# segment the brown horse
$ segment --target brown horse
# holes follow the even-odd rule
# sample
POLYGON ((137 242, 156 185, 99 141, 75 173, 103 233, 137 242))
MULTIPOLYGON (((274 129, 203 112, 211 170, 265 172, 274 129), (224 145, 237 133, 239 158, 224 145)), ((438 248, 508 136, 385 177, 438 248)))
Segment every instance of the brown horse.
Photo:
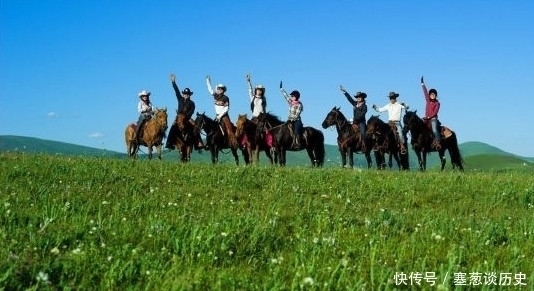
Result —
MULTIPOLYGON (((270 165, 274 163, 273 159, 273 155, 270 151, 275 149, 268 145, 270 143, 265 139, 269 137, 262 135, 257 135, 257 125, 252 121, 248 119, 246 114, 243 115, 239 114, 236 123, 236 130, 235 134, 238 141, 239 145, 247 151, 250 159, 250 163, 259 163, 259 152, 263 149, 270 162, 270 165)), ((272 139, 272 135, 270 138, 272 139)))
POLYGON ((176 127, 176 134, 173 135, 169 134, 168 138, 172 138, 174 140, 169 140, 171 144, 175 146, 179 153, 182 162, 189 162, 190 160, 192 151, 196 142, 198 142, 198 139, 194 133, 195 127, 194 123, 186 118, 185 114, 179 113, 177 115, 173 125, 176 127))
POLYGON ((165 132, 167 128, 167 112, 166 108, 160 109, 158 108, 151 119, 143 123, 142 126, 139 145, 136 139, 136 124, 132 123, 127 126, 125 130, 125 139, 128 157, 137 158, 137 154, 141 145, 148 148, 148 155, 149 159, 152 159, 152 147, 156 146, 158 154, 158 158, 161 159, 161 149, 162 141, 165 136, 165 132))

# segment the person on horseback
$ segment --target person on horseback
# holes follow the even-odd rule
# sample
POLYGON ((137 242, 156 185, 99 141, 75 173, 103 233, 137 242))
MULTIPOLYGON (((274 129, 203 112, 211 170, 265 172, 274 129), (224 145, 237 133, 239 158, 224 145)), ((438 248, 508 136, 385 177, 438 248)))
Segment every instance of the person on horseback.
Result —
POLYGON ((206 82, 209 93, 213 96, 216 116, 216 120, 222 125, 223 130, 226 135, 228 139, 228 145, 233 148, 237 148, 238 146, 237 140, 234 133, 233 126, 231 122, 228 114, 230 103, 229 97, 224 93, 228 90, 224 84, 219 84, 216 86, 216 90, 214 93, 211 83, 211 79, 209 75, 206 78, 206 82))
POLYGON ((406 110, 410 107, 404 103, 397 102, 397 98, 400 94, 393 92, 389 92, 388 96, 391 102, 380 108, 378 108, 374 103, 372 107, 376 112, 383 112, 387 111, 389 118, 389 123, 395 126, 397 130, 401 153, 404 154, 406 153, 406 149, 404 145, 405 141, 403 130, 400 122, 401 118, 402 110, 406 110))
POLYGON ((363 92, 357 92, 354 96, 355 100, 351 97, 349 93, 340 85, 340 89, 349 102, 353 105, 353 115, 354 113, 353 121, 353 125, 358 126, 359 133, 360 135, 361 149, 364 153, 366 150, 365 140, 366 124, 366 118, 365 116, 367 112, 367 107, 365 101, 367 94, 363 92))
MULTIPOLYGON (((176 112, 178 114, 184 114, 184 120, 178 119, 178 122, 185 122, 187 121, 194 125, 194 120, 193 122, 192 116, 195 110, 195 102, 190 99, 193 93, 189 88, 185 88, 181 93, 176 83, 176 78, 175 74, 171 74, 170 78, 178 103, 178 108, 176 112)), ((171 150, 175 147, 173 143, 178 133, 185 128, 185 124, 177 124, 173 123, 169 131, 166 143, 166 148, 171 150)), ((197 148, 200 149, 204 148, 204 146, 200 135, 196 137, 197 141, 197 148)))
POLYGON ((437 97, 437 90, 432 88, 433 89, 428 90, 424 82, 423 75, 420 80, 422 87, 424 96, 426 101, 425 112, 425 117, 422 118, 426 122, 430 122, 432 130, 434 136, 434 140, 432 146, 436 148, 437 150, 441 149, 441 142, 440 144, 441 135, 439 129, 438 113, 440 109, 440 103, 437 97))
POLYGON ((288 95, 286 91, 283 89, 282 80, 280 83, 280 90, 283 96, 289 104, 289 109, 288 122, 291 122, 293 124, 294 142, 294 149, 300 149, 301 147, 300 139, 303 130, 303 126, 300 115, 303 110, 303 106, 300 100, 300 91, 294 90, 288 95))
POLYGON ((251 121, 257 125, 257 118, 260 113, 266 113, 266 106, 265 87, 262 85, 258 85, 253 88, 251 82, 251 76, 247 74, 246 78, 249 88, 250 107, 252 112, 252 117, 251 121))
POLYGON ((138 110, 139 116, 136 127, 136 139, 139 144, 140 140, 140 135, 142 127, 144 122, 150 119, 154 111, 154 109, 151 103, 150 98, 151 93, 145 90, 144 90, 138 93, 138 95, 140 99, 138 103, 138 110))

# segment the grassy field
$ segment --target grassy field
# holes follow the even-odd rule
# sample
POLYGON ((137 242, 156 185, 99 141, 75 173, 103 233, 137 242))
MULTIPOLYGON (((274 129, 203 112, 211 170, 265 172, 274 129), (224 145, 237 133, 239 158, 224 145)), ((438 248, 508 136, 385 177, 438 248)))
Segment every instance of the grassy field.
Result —
POLYGON ((294 167, 282 168, 263 166, 250 167, 227 165, 190 164, 110 158, 68 157, 38 154, 0 153, 0 290, 397 290, 499 290, 534 290, 534 179, 531 172, 519 171, 495 172, 410 172, 294 167))

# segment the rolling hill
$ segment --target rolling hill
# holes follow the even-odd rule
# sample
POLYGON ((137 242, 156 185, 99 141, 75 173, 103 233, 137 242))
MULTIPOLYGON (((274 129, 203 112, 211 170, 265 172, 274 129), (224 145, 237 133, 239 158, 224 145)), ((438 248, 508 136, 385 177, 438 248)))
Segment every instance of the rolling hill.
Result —
MULTIPOLYGON (((498 148, 482 142, 469 141, 460 145, 460 147, 467 169, 488 169, 492 170, 515 169, 534 169, 534 157, 522 157, 504 151, 498 148)), ((0 138, 0 151, 16 151, 32 153, 40 153, 70 155, 95 156, 103 156, 121 158, 126 157, 125 153, 122 153, 56 141, 47 140, 30 137, 9 135, 2 135, 0 138)), ((330 167, 338 167, 340 164, 340 156, 336 145, 325 145, 325 166, 330 167)), ((288 164, 292 166, 309 166, 309 159, 305 151, 298 152, 288 152, 288 164)), ((210 156, 208 152, 204 151, 203 153, 194 152, 191 160, 205 163, 210 163, 210 156)), ((433 152, 428 158, 428 168, 433 168, 438 167, 438 156, 433 152)), ((354 155, 356 167, 365 168, 366 164, 364 156, 360 154, 354 155)), ((170 152, 164 151, 163 156, 165 160, 174 161, 178 161, 178 154, 176 151, 170 152)), ((224 163, 233 163, 233 156, 227 151, 220 155, 220 161, 224 163)), ((417 161, 413 151, 410 151, 410 158, 411 168, 416 169, 417 161)), ((260 160, 263 165, 267 160, 264 153, 260 153, 260 160)), ((242 163, 242 157, 240 153, 239 158, 242 163)))

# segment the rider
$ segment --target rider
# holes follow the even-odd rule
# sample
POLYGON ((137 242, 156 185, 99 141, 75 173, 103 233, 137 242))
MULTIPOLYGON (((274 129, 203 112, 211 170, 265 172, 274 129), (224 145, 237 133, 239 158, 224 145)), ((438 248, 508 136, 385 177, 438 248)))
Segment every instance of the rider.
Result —
POLYGON ((438 129, 438 114, 440 107, 440 103, 437 97, 438 94, 436 89, 432 89, 428 90, 424 82, 423 75, 421 78, 421 83, 423 91, 424 96, 426 101, 425 114, 424 120, 431 123, 432 131, 434 135, 434 140, 432 145, 438 150, 441 148, 440 139, 441 135, 438 129))
POLYGON ((236 139, 232 124, 229 118, 228 114, 230 103, 229 97, 224 93, 228 90, 224 84, 217 84, 215 93, 212 88, 210 75, 206 76, 206 82, 209 93, 213 96, 214 100, 216 119, 219 123, 223 125, 225 133, 228 139, 228 145, 233 148, 237 148, 238 146, 237 139, 236 139))
MULTIPOLYGON (((171 74, 170 78, 178 103, 177 114, 182 114, 185 116, 184 120, 179 119, 178 122, 188 121, 193 124, 192 116, 195 110, 195 103, 191 99, 193 93, 189 88, 185 88, 181 93, 176 83, 176 78, 175 74, 171 74)), ((174 149, 174 145, 173 143, 180 129, 181 131, 186 126, 183 124, 177 124, 173 123, 170 129, 167 139, 165 147, 169 149, 174 149)), ((200 149, 204 148, 201 137, 197 135, 197 148, 200 149)))
POLYGON ((246 79, 249 86, 249 90, 250 105, 252 113, 252 117, 251 121, 256 124, 257 122, 257 118, 260 113, 266 113, 266 106, 265 87, 262 85, 258 85, 253 88, 251 82, 251 76, 247 74, 246 79))
POLYGON ((361 147, 362 151, 366 151, 365 140, 366 124, 366 120, 365 116, 367 112, 367 107, 365 101, 367 94, 363 92, 357 92, 353 97, 357 100, 353 100, 349 93, 340 85, 340 89, 349 102, 353 105, 353 113, 354 115, 353 120, 353 124, 358 126, 359 131, 360 135, 361 147))
POLYGON ((389 123, 394 124, 397 130, 398 135, 400 144, 400 149, 402 154, 406 154, 406 149, 404 145, 405 141, 401 123, 400 122, 401 118, 402 110, 406 110, 410 107, 404 103, 397 102, 397 98, 400 94, 393 92, 389 92, 388 96, 391 102, 380 108, 378 108, 374 103, 372 107, 376 112, 383 112, 387 111, 389 118, 389 123))
POLYGON ((138 103, 138 110, 139 116, 136 127, 136 139, 138 143, 142 140, 140 140, 140 135, 142 127, 142 126, 145 121, 150 119, 153 113, 153 107, 150 101, 150 97, 151 93, 145 90, 141 91, 138 95, 140 99, 138 103))
POLYGON ((295 149, 301 149, 300 138, 303 130, 303 126, 300 115, 303 110, 303 104, 299 101, 300 97, 300 92, 296 90, 292 91, 288 96, 287 92, 283 88, 281 80, 280 85, 280 90, 283 96, 287 101, 289 105, 289 111, 288 122, 293 122, 294 141, 294 145, 295 149))

